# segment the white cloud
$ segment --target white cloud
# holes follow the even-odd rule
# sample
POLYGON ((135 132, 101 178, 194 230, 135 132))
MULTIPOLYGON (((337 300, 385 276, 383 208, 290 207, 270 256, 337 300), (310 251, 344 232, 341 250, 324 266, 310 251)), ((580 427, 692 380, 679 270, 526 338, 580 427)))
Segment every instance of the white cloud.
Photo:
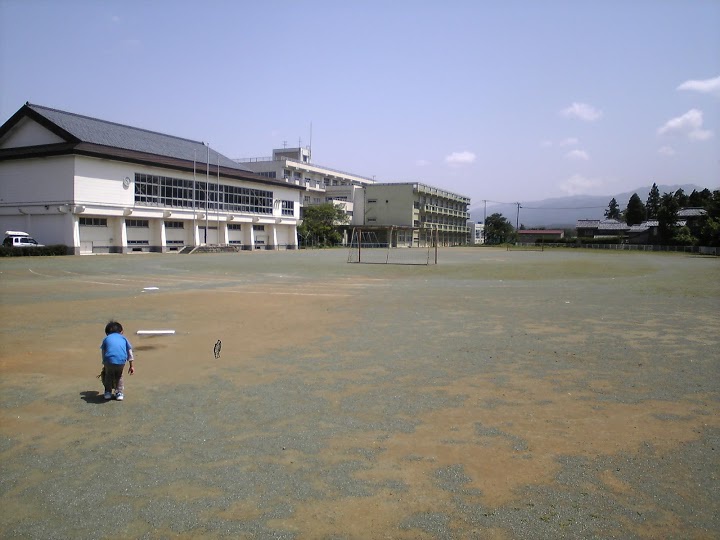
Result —
POLYGON ((424 159, 420 159, 416 161, 416 165, 420 167, 424 167, 429 165, 430 163, 430 161, 424 159))
POLYGON ((571 177, 559 185, 560 189, 570 195, 584 194, 588 192, 589 189, 596 187, 602 186, 604 182, 602 180, 598 179, 587 178, 581 175, 577 174, 571 177))
POLYGON ((579 140, 577 138, 573 137, 569 137, 559 142, 559 147, 571 146, 579 144, 579 140))
POLYGON ((571 146, 579 144, 579 140, 574 137, 569 137, 559 141, 555 143, 551 140, 547 139, 541 141, 540 146, 546 148, 552 147, 556 144, 558 147, 562 147, 571 146))
POLYGON ((576 150, 578 149, 568 152, 565 156, 566 158, 576 160, 582 160, 586 161, 590 159, 588 154, 586 151, 582 150, 576 150))
POLYGON ((700 140, 705 140, 709 139, 713 137, 713 132, 709 130, 700 129, 696 129, 687 134, 691 139, 700 140))
POLYGON ((602 115, 602 111, 590 105, 583 103, 573 102, 572 105, 561 111, 562 115, 568 118, 574 118, 591 122, 599 119, 602 115))
POLYGON ((475 162, 477 156, 473 153, 468 151, 463 151, 461 152, 454 152, 445 158, 446 163, 453 165, 458 165, 469 164, 475 162))
POLYGON ((687 135, 689 138, 697 140, 705 140, 711 138, 713 135, 712 131, 703 129, 703 112, 697 109, 692 109, 683 115, 672 119, 668 121, 657 130, 658 135, 687 135))
POLYGON ((672 147, 668 146, 664 146, 658 149, 658 153, 665 156, 672 156, 676 154, 675 150, 672 147))
POLYGON ((686 81, 677 87, 677 90, 688 90, 720 96, 720 76, 715 78, 702 80, 690 80, 686 81))

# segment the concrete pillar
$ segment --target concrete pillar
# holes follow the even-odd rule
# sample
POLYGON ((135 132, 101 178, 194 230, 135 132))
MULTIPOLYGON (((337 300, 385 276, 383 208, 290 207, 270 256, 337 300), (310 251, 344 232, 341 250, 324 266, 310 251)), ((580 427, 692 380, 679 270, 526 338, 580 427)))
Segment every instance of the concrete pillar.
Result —
POLYGON ((269 236, 269 241, 272 243, 273 249, 277 250, 278 248, 277 231, 277 225, 271 225, 271 233, 269 236))

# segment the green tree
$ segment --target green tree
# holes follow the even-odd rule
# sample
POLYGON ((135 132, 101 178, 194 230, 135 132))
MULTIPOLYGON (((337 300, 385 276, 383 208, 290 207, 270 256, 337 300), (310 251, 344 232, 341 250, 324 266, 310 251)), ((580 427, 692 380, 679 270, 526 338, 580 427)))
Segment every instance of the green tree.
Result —
POLYGON ((679 208, 683 208, 688 206, 689 197, 685 194, 684 189, 680 188, 675 192, 674 197, 678 204, 679 208))
POLYGON ((645 219, 646 213, 645 206, 642 202, 639 196, 635 193, 630 198, 624 214, 626 225, 634 225, 642 223, 645 219))
POLYGON ((656 184, 657 183, 653 183, 646 202, 646 219, 657 219, 658 212, 660 207, 660 195, 659 190, 656 184))
POLYGON ((337 205, 330 203, 322 203, 324 204, 309 206, 304 208, 303 222, 298 228, 298 233, 304 241, 305 245, 317 245, 323 247, 335 245, 341 242, 342 236, 338 226, 348 223, 349 219, 342 205, 337 205))
POLYGON ((697 190, 693 190, 688 199, 687 206, 697 208, 704 208, 712 199, 712 192, 706 188, 699 192, 697 190))
POLYGON ((678 228, 677 226, 679 206, 676 198, 670 193, 666 193, 661 196, 659 209, 657 214, 659 238, 660 242, 664 244, 672 244, 673 240, 678 228))
POLYGON ((513 231, 513 226, 501 213, 494 213, 486 218, 485 223, 485 240, 487 244, 500 244, 508 241, 512 237, 513 231))
POLYGON ((702 193, 705 199, 703 206, 707 214, 700 219, 698 226, 699 231, 697 235, 699 245, 716 247, 720 245, 720 190, 716 190, 711 193, 706 188, 702 193), (704 194, 707 190, 708 194, 704 194))
POLYGON ((612 198, 608 206, 608 207, 605 211, 604 216, 609 219, 620 219, 620 211, 619 206, 615 198, 612 198))

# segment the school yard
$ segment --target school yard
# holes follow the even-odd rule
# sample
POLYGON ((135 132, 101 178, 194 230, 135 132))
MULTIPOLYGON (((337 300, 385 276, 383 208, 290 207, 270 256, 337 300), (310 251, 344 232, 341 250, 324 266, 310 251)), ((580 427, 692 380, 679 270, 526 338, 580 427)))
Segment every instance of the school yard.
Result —
POLYGON ((395 539, 718 538, 720 511, 720 259, 677 254, 567 250, 520 251, 486 248, 441 249, 439 266, 348 265, 346 250, 190 255, 145 255, 0 259, 0 538, 200 538, 395 539), (136 375, 126 377, 126 400, 106 402, 101 397, 99 347, 107 320, 119 319, 136 351, 136 375), (142 329, 175 329, 174 336, 137 336, 142 329), (217 340, 223 342, 219 359, 212 353, 217 340))

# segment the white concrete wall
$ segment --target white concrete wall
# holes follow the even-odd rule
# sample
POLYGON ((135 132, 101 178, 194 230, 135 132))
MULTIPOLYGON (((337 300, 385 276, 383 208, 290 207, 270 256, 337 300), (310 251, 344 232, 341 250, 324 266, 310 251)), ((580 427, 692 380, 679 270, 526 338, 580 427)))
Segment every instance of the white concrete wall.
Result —
POLYGON ((27 118, 22 118, 0 141, 0 148, 12 148, 52 144, 66 142, 61 138, 34 121, 27 118))
POLYGON ((100 204, 121 207, 134 207, 134 176, 136 171, 140 172, 138 166, 133 164, 80 156, 76 158, 75 175, 75 199, 77 204, 100 204), (126 188, 122 185, 125 178, 130 178, 130 185, 126 188))
POLYGON ((399 184, 395 185, 371 185, 366 187, 365 225, 391 225, 414 226, 414 216, 420 214, 412 205, 416 198, 411 184, 399 184), (369 221, 372 217, 377 221, 369 221), (375 199, 375 203, 368 202, 375 199))
MULTIPOLYGON (((184 172, 81 156, 63 156, 0 162, 0 230, 24 230, 43 244, 62 244, 89 251, 93 247, 124 246, 128 240, 147 240, 150 246, 162 245, 165 239, 183 240, 188 244, 193 244, 193 211, 185 209, 136 206, 134 200, 134 180, 136 172, 192 180, 193 172, 184 172), (108 227, 78 227, 78 217, 102 217, 108 220, 108 227), (150 219, 150 227, 144 229, 124 228, 125 219, 150 219), (163 222, 167 219, 186 222, 185 229, 164 229, 163 222), (127 188, 122 185, 125 178, 131 179, 127 188)), ((294 216, 282 216, 281 205, 277 206, 276 215, 263 217, 269 222, 279 219, 283 220, 274 234, 280 244, 297 244, 295 219, 299 219, 302 191, 284 187, 222 178, 221 183, 272 191, 274 200, 288 200, 296 202, 294 216)), ((233 213, 235 223, 243 221, 243 231, 232 231, 231 238, 249 246, 252 242, 252 222, 256 216, 233 213)), ((222 231, 211 228, 208 232, 208 243, 227 242, 229 238, 225 227, 229 214, 220 213, 222 231)), ((196 225, 204 227, 205 221, 201 213, 196 213, 196 225)), ((265 236, 266 244, 274 241, 266 230, 265 236)), ((215 216, 210 215, 210 227, 216 226, 215 216)), ((202 181, 204 177, 199 170, 196 179, 202 181)), ((217 177, 210 179, 211 183, 217 182, 217 177)), ((204 230, 199 241, 204 242, 204 230)))
POLYGON ((107 218, 107 227, 97 226, 80 226, 79 228, 80 242, 91 242, 96 246, 106 246, 117 245, 116 240, 118 228, 118 220, 123 218, 107 218))
POLYGON ((0 162, 0 206, 13 205, 35 204, 42 205, 50 203, 67 203, 72 201, 74 192, 73 187, 74 159, 70 156, 53 157, 16 160, 8 160, 0 162))

